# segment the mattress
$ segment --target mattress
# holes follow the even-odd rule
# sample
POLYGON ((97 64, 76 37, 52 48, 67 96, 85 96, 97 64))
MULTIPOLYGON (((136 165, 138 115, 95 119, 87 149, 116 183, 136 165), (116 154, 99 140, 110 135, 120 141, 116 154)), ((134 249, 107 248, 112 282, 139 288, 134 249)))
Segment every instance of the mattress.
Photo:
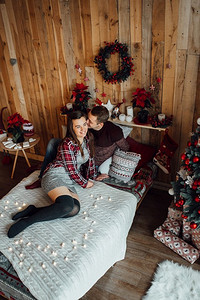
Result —
POLYGON ((81 202, 81 209, 78 215, 67 219, 61 219, 40 223, 34 224, 21 233, 13 239, 7 238, 7 231, 12 223, 11 217, 17 211, 25 208, 28 204, 33 204, 37 206, 42 206, 51 204, 51 200, 44 193, 41 188, 30 190, 26 190, 24 186, 33 182, 38 176, 38 170, 28 177, 24 179, 5 196, 0 200, 0 234, 1 238, 0 249, 0 269, 1 273, 0 280, 0 290, 6 295, 12 296, 15 299, 30 299, 49 300, 53 299, 68 300, 73 300, 80 299, 97 281, 101 277, 105 274, 107 270, 117 262, 125 257, 126 247, 126 239, 134 217, 136 209, 137 200, 135 196, 127 192, 118 190, 107 185, 101 182, 94 182, 94 186, 89 189, 80 189, 79 195, 81 202), (5 264, 10 269, 5 270, 5 264), (6 279, 6 271, 8 275, 6 279))

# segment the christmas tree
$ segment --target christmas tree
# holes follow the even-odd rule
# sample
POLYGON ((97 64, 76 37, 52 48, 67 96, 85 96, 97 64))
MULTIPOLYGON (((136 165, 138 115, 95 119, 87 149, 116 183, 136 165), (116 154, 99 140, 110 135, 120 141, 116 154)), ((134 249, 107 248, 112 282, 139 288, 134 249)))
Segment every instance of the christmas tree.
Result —
POLYGON ((174 197, 174 201, 176 206, 182 208, 182 218, 190 222, 190 227, 193 229, 200 228, 200 117, 197 121, 198 126, 197 127, 196 132, 192 133, 191 137, 191 141, 188 142, 185 151, 181 156, 181 167, 176 177, 176 181, 172 183, 174 197))

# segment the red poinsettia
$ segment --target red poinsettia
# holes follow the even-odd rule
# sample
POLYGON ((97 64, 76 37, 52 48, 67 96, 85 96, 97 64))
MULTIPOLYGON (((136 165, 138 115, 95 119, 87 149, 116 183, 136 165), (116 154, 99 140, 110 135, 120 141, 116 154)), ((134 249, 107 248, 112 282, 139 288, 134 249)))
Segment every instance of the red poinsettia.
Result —
POLYGON ((148 108, 152 107, 152 104, 155 104, 155 102, 154 98, 153 98, 151 93, 147 91, 143 88, 138 88, 137 87, 136 92, 133 93, 133 98, 132 102, 133 108, 136 107, 140 107, 141 109, 148 108))
POLYGON ((19 113, 16 113, 8 117, 7 121, 8 127, 8 128, 12 129, 10 128, 15 128, 23 126, 21 125, 24 124, 25 121, 19 113))

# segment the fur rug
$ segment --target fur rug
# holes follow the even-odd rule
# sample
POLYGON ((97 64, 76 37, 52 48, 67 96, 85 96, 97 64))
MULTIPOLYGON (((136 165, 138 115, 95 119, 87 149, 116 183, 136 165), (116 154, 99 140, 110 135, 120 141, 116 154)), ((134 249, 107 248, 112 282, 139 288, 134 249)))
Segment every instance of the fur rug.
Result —
POLYGON ((200 300, 200 272, 192 269, 193 268, 180 265, 171 261, 165 261, 160 263, 154 275, 152 285, 145 295, 141 300, 180 300, 184 299, 191 300, 200 300))

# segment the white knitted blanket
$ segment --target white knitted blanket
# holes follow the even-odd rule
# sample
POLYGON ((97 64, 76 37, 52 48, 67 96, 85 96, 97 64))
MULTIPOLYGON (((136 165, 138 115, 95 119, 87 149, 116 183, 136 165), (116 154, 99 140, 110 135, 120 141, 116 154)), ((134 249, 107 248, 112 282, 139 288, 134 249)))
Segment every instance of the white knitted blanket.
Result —
POLYGON ((13 222, 11 218, 14 213, 30 204, 38 206, 43 206, 51 204, 51 200, 44 193, 41 188, 31 190, 27 190, 23 187, 37 179, 38 173, 37 171, 24 179, 4 197, 0 200, 0 251, 9 259, 21 280, 30 291, 35 298, 41 300, 76 300, 83 296, 108 269, 116 262, 124 258, 126 249, 126 239, 135 214, 137 200, 132 194, 112 188, 105 184, 100 182, 95 182, 94 186, 90 189, 81 189, 79 196, 81 200, 81 209, 78 215, 74 217, 65 219, 61 219, 40 223, 34 224, 21 233, 13 239, 9 239, 7 236, 8 229, 13 222))

